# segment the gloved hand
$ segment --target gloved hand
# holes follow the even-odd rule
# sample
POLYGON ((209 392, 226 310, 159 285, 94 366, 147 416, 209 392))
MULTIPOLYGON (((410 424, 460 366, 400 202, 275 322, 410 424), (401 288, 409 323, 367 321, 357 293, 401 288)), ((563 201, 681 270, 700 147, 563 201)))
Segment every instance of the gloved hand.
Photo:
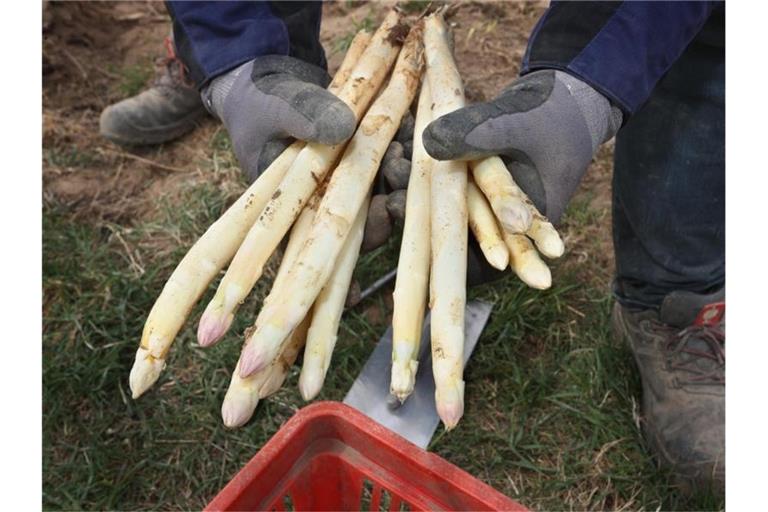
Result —
POLYGON ((388 148, 382 160, 373 189, 373 193, 366 222, 364 237, 361 248, 362 252, 368 252, 383 245, 391 234, 395 222, 402 222, 405 216, 406 192, 410 175, 413 144, 414 117, 408 112, 404 117, 394 139, 388 148))
POLYGON ((350 108, 334 95, 323 88, 331 81, 329 75, 321 68, 288 56, 270 55, 256 58, 214 79, 201 93, 203 101, 207 108, 223 122, 231 137, 235 154, 249 182, 254 181, 291 142, 291 138, 331 145, 345 141, 352 136, 356 127, 356 119, 350 108))
POLYGON ((521 77, 509 86, 494 100, 466 107, 435 120, 424 130, 423 141, 427 153, 439 160, 472 160, 493 155, 501 156, 517 184, 528 195, 540 212, 554 222, 559 220, 592 158, 600 145, 613 137, 622 124, 622 112, 600 93, 584 82, 567 73, 555 70, 540 70, 521 77))

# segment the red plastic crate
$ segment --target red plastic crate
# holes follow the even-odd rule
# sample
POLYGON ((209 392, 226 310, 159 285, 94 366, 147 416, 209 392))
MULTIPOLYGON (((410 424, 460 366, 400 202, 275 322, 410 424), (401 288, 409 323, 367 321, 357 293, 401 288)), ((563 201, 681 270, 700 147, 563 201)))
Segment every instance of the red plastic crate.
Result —
POLYGON ((527 509, 438 456, 425 451, 367 417, 355 409, 339 402, 318 402, 297 412, 206 507, 207 511, 232 510, 391 510, 490 510, 523 511, 527 509))

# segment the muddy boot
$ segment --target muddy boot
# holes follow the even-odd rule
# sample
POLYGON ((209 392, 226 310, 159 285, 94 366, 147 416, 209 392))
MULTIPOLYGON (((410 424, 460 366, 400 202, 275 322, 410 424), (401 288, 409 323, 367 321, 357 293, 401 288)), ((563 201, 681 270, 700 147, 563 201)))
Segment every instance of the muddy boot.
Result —
POLYGON ((200 94, 186 76, 184 66, 176 57, 169 37, 166 41, 168 56, 152 87, 133 97, 121 101, 106 108, 102 113, 100 119, 100 132, 102 136, 118 144, 131 146, 160 144, 176 139, 196 126, 196 121, 206 114, 200 94))
POLYGON ((661 466, 670 470, 684 493, 709 492, 720 496, 724 496, 725 466, 725 348, 724 291, 711 295, 700 295, 687 292, 674 292, 666 297, 659 312, 649 311, 634 312, 616 303, 613 312, 613 327, 617 335, 629 344, 640 372, 643 389, 642 422, 644 435, 649 446, 661 466))

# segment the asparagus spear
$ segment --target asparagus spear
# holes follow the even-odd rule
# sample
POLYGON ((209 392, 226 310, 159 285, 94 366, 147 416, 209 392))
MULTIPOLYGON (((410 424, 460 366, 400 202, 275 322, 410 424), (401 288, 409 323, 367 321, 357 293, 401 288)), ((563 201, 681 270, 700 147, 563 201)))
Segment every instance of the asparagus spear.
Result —
POLYGON ((473 181, 469 180, 467 186, 467 197, 469 220, 470 227, 477 240, 486 259, 492 266, 503 271, 509 264, 509 252, 504 242, 495 217, 485 197, 473 181))
MULTIPOLYGON (((466 293, 467 239, 467 163, 460 161, 438 161, 433 165, 431 180, 431 262, 430 293, 432 319, 431 324, 431 341, 436 404, 438 413, 447 430, 454 428, 463 414, 464 403, 463 358, 466 293)), ((451 52, 445 23, 440 13, 426 17, 424 34, 427 65, 427 76, 433 100, 433 116, 436 118, 463 107, 465 103, 463 85, 451 52)))
POLYGON ((330 363, 332 354, 337 338, 337 334, 347 295, 361 246, 368 209, 369 199, 366 199, 357 214, 350 232, 347 236, 331 275, 315 301, 312 311, 312 319, 307 334, 302 369, 299 380, 299 389, 304 400, 311 400, 320 392, 330 363))
POLYGON ((418 366, 417 358, 427 297, 430 262, 430 185, 433 161, 425 151, 422 141, 423 130, 433 118, 431 109, 432 99, 428 81, 424 80, 421 87, 414 128, 412 166, 407 190, 405 216, 394 294, 392 368, 390 391, 403 402, 412 391, 418 366))

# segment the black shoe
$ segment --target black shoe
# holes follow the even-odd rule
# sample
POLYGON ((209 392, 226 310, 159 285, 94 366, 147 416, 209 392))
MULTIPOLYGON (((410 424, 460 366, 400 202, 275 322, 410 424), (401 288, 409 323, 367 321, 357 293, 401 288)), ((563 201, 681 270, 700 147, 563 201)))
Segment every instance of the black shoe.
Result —
POLYGON ((658 313, 648 310, 634 313, 616 302, 613 312, 613 326, 616 334, 629 344, 640 372, 643 387, 642 418, 643 432, 649 446, 662 467, 669 469, 684 493, 709 492, 719 496, 724 496, 725 468, 725 350, 724 291, 711 295, 700 295, 687 292, 674 292, 666 297, 658 313))
POLYGON ((100 131, 101 135, 118 144, 127 146, 154 145, 174 140, 195 127, 197 121, 207 113, 199 93, 193 85, 187 81, 184 66, 175 56, 171 42, 167 39, 169 56, 166 60, 152 87, 135 96, 121 101, 106 108, 102 113, 100 119, 100 131))

